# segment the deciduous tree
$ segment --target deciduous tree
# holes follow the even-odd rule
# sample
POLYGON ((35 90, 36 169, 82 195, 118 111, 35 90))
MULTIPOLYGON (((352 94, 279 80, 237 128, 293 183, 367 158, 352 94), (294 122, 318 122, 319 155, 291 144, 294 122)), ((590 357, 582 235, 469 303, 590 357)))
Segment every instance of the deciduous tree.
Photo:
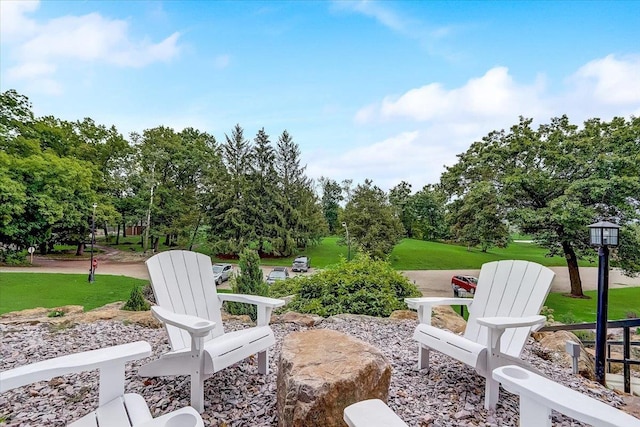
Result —
POLYGON ((386 193, 367 179, 364 183, 357 186, 354 191, 350 200, 345 207, 343 219, 348 228, 350 238, 354 240, 360 249, 377 259, 384 259, 390 254, 394 247, 401 239, 403 231, 402 225, 389 202, 386 193))
POLYGON ((508 131, 493 131, 480 141, 473 143, 467 152, 460 154, 458 162, 443 174, 441 182, 450 195, 462 197, 470 191, 475 182, 485 181, 496 189, 510 220, 524 232, 533 234, 537 242, 546 247, 551 255, 563 254, 567 261, 571 283, 571 295, 583 296, 577 258, 592 251, 588 244, 587 225, 602 219, 612 220, 626 227, 640 219, 640 118, 625 119, 617 117, 608 123, 597 119, 588 120, 581 129, 571 124, 565 115, 534 129, 531 125, 532 120, 523 118, 508 131))

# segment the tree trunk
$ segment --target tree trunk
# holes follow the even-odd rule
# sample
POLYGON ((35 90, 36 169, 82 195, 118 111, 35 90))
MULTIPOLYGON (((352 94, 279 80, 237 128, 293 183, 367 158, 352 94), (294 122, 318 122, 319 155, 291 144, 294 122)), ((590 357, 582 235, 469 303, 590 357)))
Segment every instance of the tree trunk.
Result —
POLYGON ((117 225, 117 229, 116 236, 115 245, 117 245, 119 244, 120 232, 120 228, 121 224, 119 222, 117 225))
POLYGON ((126 228, 126 223, 124 220, 122 223, 122 237, 125 238, 127 237, 126 228))
POLYGON ((562 245, 566 260, 569 271, 570 282, 571 286, 571 290, 570 295, 576 297, 584 297, 578 265, 578 261, 575 253, 570 243, 563 240, 562 245))
POLYGON ((85 246, 84 242, 80 241, 82 242, 78 242, 77 246, 76 255, 77 256, 82 256, 84 253, 85 246))

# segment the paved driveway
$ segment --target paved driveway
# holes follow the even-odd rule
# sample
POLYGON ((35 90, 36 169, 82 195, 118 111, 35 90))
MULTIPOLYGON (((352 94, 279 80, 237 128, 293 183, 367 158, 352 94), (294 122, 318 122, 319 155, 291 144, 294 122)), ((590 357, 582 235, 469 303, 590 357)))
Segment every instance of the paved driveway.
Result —
MULTIPOLYGON (((456 274, 461 274, 477 276, 480 270, 413 270, 401 272, 417 285, 424 296, 453 296, 450 284, 451 277, 456 274)), ((0 271, 29 272, 67 273, 89 273, 89 260, 54 260, 36 257, 32 267, 0 267, 0 271)), ((99 260, 96 274, 121 275, 143 279, 149 279, 146 267, 143 261, 126 261, 112 260, 107 256, 99 260)), ((567 267, 552 267, 556 275, 552 287, 552 292, 569 292, 571 287, 567 267)), ((634 286, 640 286, 640 277, 631 278, 624 276, 617 270, 611 270, 610 275, 610 288, 634 286)), ((592 267, 580 268, 583 290, 597 289, 597 267, 592 267)), ((272 267, 264 266, 265 277, 272 267)), ((228 281, 220 287, 228 289, 228 281)))

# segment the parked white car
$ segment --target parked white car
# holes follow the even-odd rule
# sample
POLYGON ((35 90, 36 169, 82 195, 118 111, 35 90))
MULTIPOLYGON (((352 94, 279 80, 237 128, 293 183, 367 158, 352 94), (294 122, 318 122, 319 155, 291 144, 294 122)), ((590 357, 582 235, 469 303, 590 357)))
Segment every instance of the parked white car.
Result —
POLYGON ((285 267, 274 267, 270 273, 268 275, 265 280, 267 284, 271 285, 275 283, 276 281, 280 280, 284 280, 288 278, 289 278, 289 273, 287 268, 285 267))
POLYGON ((233 266, 230 264, 215 263, 217 264, 213 264, 212 268, 214 275, 215 282, 216 286, 220 285, 225 281, 229 280, 229 279, 233 273, 233 266))
POLYGON ((306 272, 309 270, 310 266, 310 260, 311 259, 306 256, 301 256, 294 259, 292 266, 292 271, 297 272, 306 272))

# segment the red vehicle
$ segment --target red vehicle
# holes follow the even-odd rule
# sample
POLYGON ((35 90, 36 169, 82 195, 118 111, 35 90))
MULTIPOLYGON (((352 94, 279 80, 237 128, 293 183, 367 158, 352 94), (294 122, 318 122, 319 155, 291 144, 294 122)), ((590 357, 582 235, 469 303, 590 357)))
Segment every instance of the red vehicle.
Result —
POLYGON ((451 280, 451 284, 453 291, 455 297, 462 296, 465 292, 474 295, 478 280, 476 277, 470 276, 458 275, 454 275, 451 280), (462 290, 464 292, 459 292, 462 290))

